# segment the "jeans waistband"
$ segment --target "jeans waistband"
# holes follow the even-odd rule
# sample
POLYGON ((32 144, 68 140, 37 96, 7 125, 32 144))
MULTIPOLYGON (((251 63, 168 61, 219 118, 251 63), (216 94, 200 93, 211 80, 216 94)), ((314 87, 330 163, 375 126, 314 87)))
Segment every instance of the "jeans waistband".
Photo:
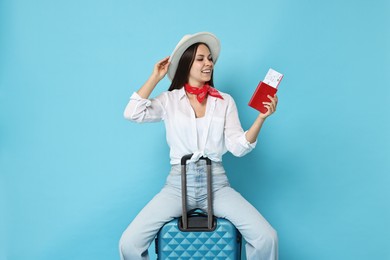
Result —
MULTIPOLYGON (((188 196, 196 198, 204 198, 207 193, 207 174, 206 165, 205 161, 200 161, 196 162, 191 162, 186 165, 187 188, 187 192, 188 196)), ((221 163, 212 163, 211 169, 212 175, 212 191, 220 190, 219 189, 230 185, 224 169, 221 163)), ((173 188, 173 190, 177 191, 181 190, 181 164, 172 165, 171 171, 167 178, 166 185, 168 187, 173 188)))
MULTIPOLYGON (((187 173, 188 174, 190 174, 197 170, 197 169, 202 168, 206 169, 207 166, 205 160, 200 160, 202 161, 195 162, 191 162, 186 165, 187 173)), ((225 171, 223 166, 221 162, 212 162, 211 167, 211 172, 213 176, 221 175, 225 175, 225 171)), ((175 164, 171 166, 170 175, 172 176, 181 175, 181 164, 175 164)))

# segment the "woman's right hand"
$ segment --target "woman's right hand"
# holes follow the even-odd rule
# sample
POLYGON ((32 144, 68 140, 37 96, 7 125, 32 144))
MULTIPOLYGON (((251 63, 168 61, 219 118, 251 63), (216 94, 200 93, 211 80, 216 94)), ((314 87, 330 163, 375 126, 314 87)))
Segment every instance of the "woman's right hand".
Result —
POLYGON ((153 74, 151 74, 159 80, 161 80, 166 75, 170 64, 169 60, 169 56, 165 58, 156 63, 154 67, 153 74))
POLYGON ((169 56, 168 56, 155 64, 152 74, 149 78, 144 84, 137 92, 138 93, 140 97, 147 99, 150 95, 160 80, 167 74, 169 65, 170 65, 169 58, 169 56))

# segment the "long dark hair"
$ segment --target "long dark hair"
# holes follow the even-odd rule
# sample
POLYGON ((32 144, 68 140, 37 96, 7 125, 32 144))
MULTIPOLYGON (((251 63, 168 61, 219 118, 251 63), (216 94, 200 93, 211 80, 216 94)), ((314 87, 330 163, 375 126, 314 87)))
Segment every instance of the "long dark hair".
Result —
MULTIPOLYGON (((188 82, 190 70, 193 63, 195 59, 196 52, 200 44, 204 44, 208 47, 205 43, 203 43, 199 42, 194 44, 187 48, 185 52, 183 54, 180 59, 173 79, 168 91, 171 91, 175 89, 179 89, 183 87, 185 83, 187 83, 188 82)), ((213 79, 213 71, 211 77, 210 81, 205 82, 211 86, 214 86, 213 79)))

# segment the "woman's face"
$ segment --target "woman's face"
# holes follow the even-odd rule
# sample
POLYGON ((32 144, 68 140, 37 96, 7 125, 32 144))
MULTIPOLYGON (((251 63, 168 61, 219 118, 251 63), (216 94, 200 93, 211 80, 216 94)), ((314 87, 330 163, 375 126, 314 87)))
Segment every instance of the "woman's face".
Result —
POLYGON ((188 84, 195 87, 200 87, 204 85, 206 81, 207 82, 211 80, 211 77, 213 69, 214 64, 212 58, 209 48, 204 44, 200 44, 197 49, 194 61, 190 70, 188 84))

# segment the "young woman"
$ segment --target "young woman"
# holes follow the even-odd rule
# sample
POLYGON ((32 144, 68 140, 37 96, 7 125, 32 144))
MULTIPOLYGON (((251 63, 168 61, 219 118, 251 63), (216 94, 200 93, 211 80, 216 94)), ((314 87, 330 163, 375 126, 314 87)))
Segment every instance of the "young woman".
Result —
POLYGON ((158 62, 154 67, 153 73, 143 86, 132 95, 124 113, 126 119, 139 123, 164 121, 166 129, 167 141, 170 148, 171 170, 167 178, 166 184, 158 194, 145 206, 128 227, 123 234, 120 241, 120 256, 122 260, 148 259, 148 248, 161 227, 175 217, 180 217, 182 212, 181 203, 180 158, 188 153, 193 155, 187 167, 188 209, 197 208, 207 209, 206 173, 204 161, 197 161, 202 156, 212 159, 212 173, 213 205, 214 215, 230 220, 242 234, 246 242, 246 249, 247 259, 277 259, 278 253, 278 245, 276 232, 257 210, 229 185, 222 163, 222 155, 228 151, 237 156, 243 156, 249 152, 255 147, 258 134, 266 118, 276 111, 277 97, 273 98, 269 96, 271 102, 264 103, 268 110, 265 114, 260 113, 248 131, 243 131, 240 123, 236 106, 233 98, 229 95, 218 91, 214 88, 213 77, 214 65, 219 57, 220 47, 219 41, 212 33, 203 32, 184 36, 173 51, 172 55, 158 62), (158 83, 167 73, 172 82, 170 88, 153 99, 148 98, 158 83))

